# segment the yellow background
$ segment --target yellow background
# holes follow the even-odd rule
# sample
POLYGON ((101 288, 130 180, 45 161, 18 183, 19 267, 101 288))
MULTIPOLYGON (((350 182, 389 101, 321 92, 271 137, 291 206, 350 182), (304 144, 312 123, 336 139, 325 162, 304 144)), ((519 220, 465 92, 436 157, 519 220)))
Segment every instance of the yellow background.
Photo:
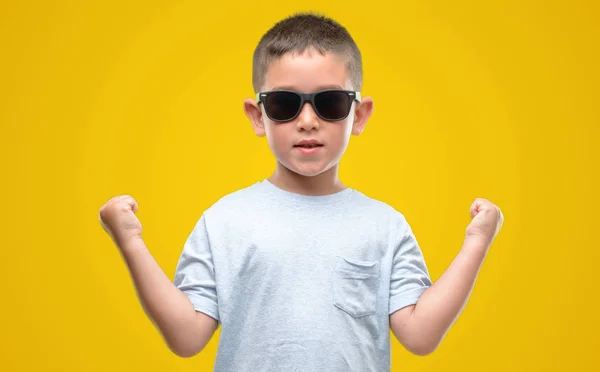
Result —
POLYGON ((275 165, 265 139, 255 137, 242 110, 243 98, 252 97, 251 56, 258 39, 273 23, 297 10, 318 10, 337 19, 350 29, 364 56, 364 96, 373 96, 376 110, 363 136, 353 138, 340 170, 343 181, 373 197, 388 202, 407 216, 423 249, 433 278, 438 278, 460 249, 472 199, 483 196, 501 206, 506 222, 483 267, 471 300, 440 348, 427 358, 410 355, 393 339, 393 371, 590 371, 599 369, 600 331, 597 269, 600 263, 598 238, 600 145, 599 42, 600 7, 596 1, 412 2, 346 1, 329 5, 321 0, 301 2, 83 1, 7 1, 0 4, 0 157, 1 161, 0 310, 0 371, 210 371, 216 353, 216 336, 202 354, 185 360, 171 354, 141 309, 123 261, 97 221, 98 208, 113 195, 128 193, 138 199, 145 241, 170 278, 184 242, 202 211, 223 195, 267 177, 275 165))

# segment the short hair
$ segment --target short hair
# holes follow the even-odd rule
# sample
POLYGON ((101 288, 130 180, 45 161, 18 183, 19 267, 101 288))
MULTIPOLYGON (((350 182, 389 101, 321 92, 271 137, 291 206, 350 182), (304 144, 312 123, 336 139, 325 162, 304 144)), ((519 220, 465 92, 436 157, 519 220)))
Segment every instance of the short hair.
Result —
POLYGON ((323 55, 328 52, 333 53, 342 58, 346 63, 347 71, 354 89, 360 92, 362 85, 362 61, 361 54, 355 42, 346 28, 331 18, 311 12, 297 13, 278 22, 262 36, 254 52, 252 75, 253 88, 257 93, 265 83, 265 77, 269 64, 289 52, 296 52, 301 53, 311 47, 323 55))

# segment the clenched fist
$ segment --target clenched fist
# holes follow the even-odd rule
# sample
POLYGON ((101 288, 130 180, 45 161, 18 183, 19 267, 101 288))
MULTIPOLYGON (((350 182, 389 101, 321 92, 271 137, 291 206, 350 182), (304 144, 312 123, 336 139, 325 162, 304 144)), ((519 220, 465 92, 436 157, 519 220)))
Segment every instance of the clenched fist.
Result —
POLYGON ((134 198, 128 195, 120 195, 112 198, 101 207, 99 213, 99 219, 103 228, 110 236, 116 244, 120 247, 126 242, 133 238, 140 237, 142 232, 142 226, 139 220, 135 215, 138 209, 138 206, 134 198))
POLYGON ((502 226, 504 218, 502 212, 496 205, 485 199, 477 198, 472 204, 470 208, 470 213, 472 220, 466 230, 467 237, 472 236, 476 236, 484 238, 488 245, 492 243, 502 226))

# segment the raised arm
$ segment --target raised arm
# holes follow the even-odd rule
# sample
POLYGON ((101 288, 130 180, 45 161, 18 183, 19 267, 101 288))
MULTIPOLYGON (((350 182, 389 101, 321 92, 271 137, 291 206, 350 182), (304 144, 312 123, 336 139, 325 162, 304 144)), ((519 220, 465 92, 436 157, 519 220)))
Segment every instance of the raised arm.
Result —
POLYGON ((433 285, 424 291, 415 305, 405 307, 390 315, 390 326, 394 335, 408 350, 417 355, 427 355, 434 351, 439 345, 466 305, 474 286, 485 257, 495 237, 503 224, 503 216, 501 210, 486 199, 476 199, 470 209, 472 220, 467 228, 465 240, 461 250, 448 268, 433 285))
POLYGON ((179 289, 173 283, 160 267, 147 248, 141 236, 142 226, 135 214, 138 207, 134 199, 126 195, 111 198, 100 210, 99 217, 103 227, 118 248, 126 264, 135 287, 138 298, 146 314, 159 331, 170 350, 180 357, 190 357, 200 352, 210 340, 218 326, 217 320, 203 313, 196 311, 187 296, 179 289))

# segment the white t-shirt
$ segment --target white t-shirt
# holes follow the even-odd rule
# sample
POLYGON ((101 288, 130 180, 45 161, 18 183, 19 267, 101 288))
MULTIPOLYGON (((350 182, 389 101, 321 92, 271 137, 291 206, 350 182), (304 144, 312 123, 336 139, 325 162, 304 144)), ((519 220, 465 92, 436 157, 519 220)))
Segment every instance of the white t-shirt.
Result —
POLYGON ((416 303, 422 292, 432 284, 421 250, 409 225, 403 215, 387 204, 368 197, 351 187, 331 195, 309 196, 292 193, 278 188, 266 179, 220 199, 203 213, 183 247, 174 278, 175 285, 187 295, 196 309, 218 320, 221 327, 214 372, 248 371, 343 372, 381 372, 391 370, 389 315, 402 308, 416 303))

